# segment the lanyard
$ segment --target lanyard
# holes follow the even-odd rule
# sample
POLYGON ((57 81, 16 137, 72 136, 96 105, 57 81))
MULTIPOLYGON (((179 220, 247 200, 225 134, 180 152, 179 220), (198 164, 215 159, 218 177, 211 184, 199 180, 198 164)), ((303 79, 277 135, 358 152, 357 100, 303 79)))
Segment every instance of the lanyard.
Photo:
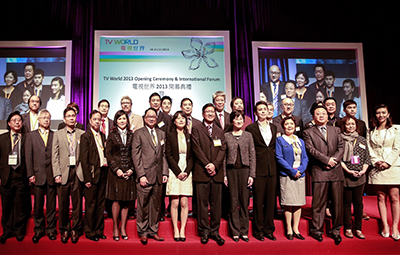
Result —
POLYGON ((14 138, 12 134, 10 132, 11 137, 12 147, 13 150, 15 146, 18 142, 19 142, 21 138, 19 134, 18 137, 18 138, 14 143, 14 138))
POLYGON ((96 143, 104 152, 104 148, 102 144, 101 138, 99 138, 99 133, 97 133, 92 130, 91 130, 93 134, 94 135, 97 142, 96 143))

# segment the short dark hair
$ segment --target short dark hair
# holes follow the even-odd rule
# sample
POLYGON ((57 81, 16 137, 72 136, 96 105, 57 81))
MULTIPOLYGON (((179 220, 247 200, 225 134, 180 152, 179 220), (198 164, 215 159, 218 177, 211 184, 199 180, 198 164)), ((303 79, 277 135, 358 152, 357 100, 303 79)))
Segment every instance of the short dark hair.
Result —
POLYGON ((108 107, 110 107, 110 104, 108 100, 107 99, 103 99, 98 102, 98 107, 100 107, 101 103, 105 103, 104 102, 108 104, 108 107))
POLYGON ((147 109, 146 108, 144 115, 145 116, 146 115, 148 111, 152 110, 153 111, 157 114, 157 113, 156 109, 155 109, 151 107, 147 109))
POLYGON ((181 106, 183 106, 183 102, 188 100, 189 101, 190 101, 193 107, 193 103, 191 99, 189 98, 183 98, 181 101, 180 107, 181 106))
POLYGON ((239 97, 238 98, 237 96, 233 98, 230 103, 231 108, 233 108, 233 105, 235 101, 239 99, 242 100, 243 105, 243 109, 245 104, 243 98, 239 97))
POLYGON ((284 125, 286 121, 291 120, 294 122, 294 123, 296 127, 297 122, 296 124, 296 119, 292 116, 286 116, 288 117, 284 117, 281 121, 281 125, 283 129, 284 127, 284 125))
POLYGON ((74 108, 73 108, 69 106, 68 106, 64 109, 63 116, 65 117, 67 112, 71 111, 71 110, 75 113, 75 117, 77 114, 74 108))
POLYGON ((215 111, 215 107, 212 103, 208 103, 206 104, 202 107, 202 113, 204 113, 206 109, 206 108, 210 107, 214 108, 215 111))
POLYGON ((326 101, 330 100, 334 100, 336 106, 337 104, 337 102, 335 98, 332 97, 328 97, 324 99, 323 103, 326 104, 326 101))
POLYGON ((165 100, 169 100, 171 103, 172 105, 172 101, 171 97, 167 96, 163 96, 161 99, 161 103, 165 100))
POLYGON ((295 89, 296 87, 296 81, 292 80, 288 80, 288 82, 287 80, 284 87, 286 88, 286 84, 290 83, 294 85, 295 89))
POLYGON ((343 109, 345 109, 350 105, 355 104, 357 107, 357 104, 354 100, 350 99, 346 100, 343 104, 343 109))
POLYGON ((314 115, 314 113, 316 109, 321 108, 325 109, 326 111, 327 112, 328 112, 326 107, 324 103, 318 102, 314 102, 310 109, 310 113, 313 117, 314 115))
POLYGON ((23 70, 25 70, 26 66, 32 66, 32 67, 35 72, 36 68, 36 65, 35 64, 31 62, 28 62, 24 64, 23 70))
POLYGON ((20 116, 22 122, 22 117, 19 111, 15 111, 13 112, 8 116, 7 121, 7 130, 9 130, 10 132, 11 128, 8 123, 10 122, 12 117, 16 115, 20 116))
POLYGON ((241 116, 242 116, 242 117, 244 121, 245 115, 243 111, 241 111, 235 110, 231 112, 230 115, 230 123, 233 123, 233 121, 236 117, 241 116))
POLYGON ((254 109, 254 114, 257 110, 257 107, 260 105, 265 105, 268 109, 268 105, 267 102, 263 101, 259 101, 255 104, 254 109))
POLYGON ((317 67, 321 67, 323 70, 325 74, 326 70, 325 65, 321 64, 316 64, 314 67, 314 72, 317 67))
MULTIPOLYGON (((34 94, 30 96, 28 100, 28 104, 29 106, 30 101, 33 96, 37 96, 35 95, 34 94)), ((40 97, 38 95, 40 106, 42 105, 42 101, 40 97)))
POLYGON ((68 107, 75 108, 76 110, 76 115, 78 115, 80 110, 78 104, 74 102, 70 102, 67 106, 68 107))
POLYGON ((325 77, 330 76, 332 76, 335 80, 335 73, 332 71, 329 70, 325 72, 325 77))
POLYGON ((44 77, 44 70, 40 69, 36 69, 34 74, 37 75, 42 75, 40 76, 44 77))
POLYGON ((356 118, 352 116, 346 116, 342 118, 340 124, 341 131, 344 132, 346 131, 346 126, 345 128, 346 123, 349 119, 353 119, 355 121, 356 127, 356 132, 359 133, 359 129, 358 122, 356 118))
POLYGON ((14 84, 18 82, 17 72, 16 74, 16 72, 12 70, 7 70, 9 71, 6 71, 4 75, 4 80, 8 74, 12 74, 14 78, 14 84))
POLYGON ((150 101, 152 97, 157 96, 160 98, 161 101, 161 97, 159 93, 155 92, 154 92, 150 95, 149 100, 150 101))
POLYGON ((113 129, 113 131, 116 131, 118 128, 117 121, 121 116, 125 115, 127 119, 127 126, 129 130, 129 118, 128 114, 124 111, 122 110, 118 110, 115 114, 113 122, 114 122, 113 129))
POLYGON ((303 71, 299 71, 301 72, 297 72, 295 75, 295 79, 297 80, 297 78, 299 75, 303 75, 305 79, 305 84, 306 86, 309 82, 309 78, 307 73, 303 71))
POLYGON ((93 115, 98 113, 98 114, 102 115, 101 114, 97 109, 95 109, 91 111, 89 115, 89 119, 91 119, 93 115))

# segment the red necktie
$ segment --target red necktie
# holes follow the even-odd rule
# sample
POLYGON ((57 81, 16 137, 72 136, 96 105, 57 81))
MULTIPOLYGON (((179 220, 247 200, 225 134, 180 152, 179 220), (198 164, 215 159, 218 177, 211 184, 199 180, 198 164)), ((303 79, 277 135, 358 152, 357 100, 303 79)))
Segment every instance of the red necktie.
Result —
POLYGON ((101 132, 104 134, 106 134, 106 130, 104 129, 106 129, 105 124, 105 119, 104 118, 100 120, 102 121, 101 128, 101 132))

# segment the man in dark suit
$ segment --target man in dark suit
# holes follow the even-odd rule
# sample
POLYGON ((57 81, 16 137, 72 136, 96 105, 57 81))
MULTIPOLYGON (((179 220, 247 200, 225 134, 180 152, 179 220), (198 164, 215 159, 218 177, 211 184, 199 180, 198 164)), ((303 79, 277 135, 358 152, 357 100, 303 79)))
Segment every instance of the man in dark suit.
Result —
POLYGON ((192 116, 193 107, 193 103, 191 99, 189 98, 185 98, 181 100, 180 109, 186 114, 188 122, 187 124, 187 128, 190 135, 191 134, 192 128, 197 125, 202 123, 201 121, 197 119, 192 116))
POLYGON ((215 108, 213 104, 209 103, 202 107, 203 117, 203 123, 193 127, 192 132, 192 148, 194 159, 193 180, 196 184, 197 208, 198 232, 201 238, 201 243, 206 244, 210 238, 216 241, 218 245, 223 245, 225 241, 219 234, 219 230, 221 217, 221 198, 224 175, 223 170, 223 162, 225 155, 225 151, 226 147, 224 134, 222 129, 217 126, 214 121, 215 117, 215 108), (210 222, 208 215, 208 205, 210 205, 210 222))
MULTIPOLYGON (((346 116, 350 116, 355 117, 357 112, 357 104, 354 100, 348 99, 350 100, 346 100, 343 104, 343 109, 346 115, 346 116)), ((356 118, 357 119, 357 123, 359 135, 364 136, 362 137, 366 138, 367 131, 366 124, 364 121, 356 118)))
POLYGON ((281 81, 280 80, 281 75, 281 71, 279 67, 276 65, 272 65, 269 69, 268 76, 269 74, 269 81, 270 82, 261 84, 260 91, 264 93, 266 97, 268 102, 272 102, 274 106, 274 117, 278 116, 279 104, 279 102, 281 98, 281 96, 285 94, 285 83, 281 81))
POLYGON ((4 244, 9 237, 16 236, 17 241, 23 241, 26 231, 26 225, 29 215, 27 215, 27 206, 28 186, 25 159, 25 136, 22 132, 22 117, 17 111, 10 114, 7 120, 7 129, 10 131, 0 135, 0 176, 2 211, 1 224, 2 222, 3 233, 0 237, 0 243, 4 244))
POLYGON ((150 108, 152 108, 156 110, 157 114, 157 123, 156 127, 160 129, 166 133, 170 131, 171 127, 172 127, 171 118, 168 114, 163 112, 161 109, 161 96, 157 93, 155 92, 150 95, 149 100, 150 108))
POLYGON ((102 115, 98 110, 93 110, 90 114, 90 129, 81 136, 80 151, 80 158, 84 179, 85 211, 84 230, 87 239, 94 241, 99 241, 99 239, 106 239, 104 233, 104 219, 105 197, 107 174, 107 161, 105 155, 105 135, 100 130, 100 126, 102 115))
POLYGON ((315 104, 312 109, 312 113, 315 126, 309 128, 304 131, 304 140, 310 159, 309 167, 310 169, 313 185, 312 216, 312 222, 311 233, 314 238, 320 242, 323 240, 322 235, 326 209, 329 198, 331 201, 330 209, 332 216, 332 224, 331 233, 336 245, 341 242, 340 229, 343 222, 343 187, 344 177, 342 168, 340 163, 344 152, 344 143, 340 133, 340 129, 327 124, 328 122, 328 112, 325 106, 315 104))
MULTIPOLYGON (((308 91, 308 93, 314 97, 319 90, 322 91, 325 96, 325 90, 326 86, 325 79, 325 75, 326 69, 324 65, 322 64, 316 64, 314 67, 314 73, 316 81, 312 83, 307 87, 308 91)), ((313 104, 314 100, 309 100, 307 101, 309 108, 313 104)))
POLYGON ((12 110, 12 105, 10 100, 0 96, 0 120, 6 120, 9 115, 11 114, 12 110))
POLYGON ((215 109, 215 116, 214 123, 220 128, 224 131, 226 131, 230 124, 230 114, 226 111, 224 110, 226 101, 226 93, 222 91, 216 91, 212 96, 213 102, 215 109))
POLYGON ((110 104, 108 100, 104 99, 103 99, 98 102, 98 110, 101 114, 102 115, 101 119, 100 128, 100 132, 101 132, 105 135, 106 139, 107 139, 110 132, 112 132, 113 126, 113 120, 108 117, 108 115, 110 104))
POLYGON ((33 80, 36 68, 36 65, 33 63, 29 62, 25 64, 24 65, 24 69, 23 67, 25 80, 18 83, 16 86, 21 92, 22 93, 27 89, 31 91, 33 91, 32 90, 34 86, 34 80, 33 80))
POLYGON ((40 109, 46 109, 46 106, 49 99, 52 95, 52 93, 51 86, 47 86, 43 85, 44 75, 44 71, 41 69, 36 69, 35 72, 34 79, 33 77, 34 82, 34 86, 31 90, 31 94, 40 97, 42 102, 45 102, 41 105, 40 109))
POLYGON ((56 187, 53 178, 53 174, 51 161, 53 136, 54 132, 50 130, 51 116, 48 110, 44 109, 39 112, 39 127, 38 129, 27 134, 25 146, 25 156, 27 168, 27 175, 31 184, 34 185, 34 221, 35 225, 34 230, 35 233, 32 240, 35 244, 47 233, 50 240, 56 240, 57 231, 56 230, 56 187), (46 211, 47 227, 45 227, 45 219, 43 209, 46 195, 46 211))
POLYGON ((33 95, 28 99, 29 110, 28 112, 22 115, 23 125, 24 132, 28 133, 29 132, 38 129, 39 125, 38 119, 38 115, 39 109, 42 103, 41 98, 35 95, 33 95))
POLYGON ((157 110, 150 108, 146 110, 144 118, 145 126, 135 131, 132 147, 132 156, 135 168, 137 178, 137 230, 142 244, 147 244, 147 238, 149 237, 161 242, 165 239, 158 235, 160 214, 161 210, 162 188, 163 183, 167 182, 169 173, 168 166, 165 154, 165 134, 162 130, 155 128, 157 124, 157 110))
POLYGON ((286 117, 292 116, 295 118, 296 122, 296 126, 295 133, 298 137, 302 138, 303 130, 303 123, 302 118, 298 116, 292 115, 294 107, 294 104, 291 98, 286 98, 282 100, 281 105, 282 113, 278 116, 274 118, 273 119, 273 124, 275 124, 277 128, 277 135, 280 136, 285 133, 284 132, 284 131, 281 124, 282 119, 286 117))
POLYGON ((267 103, 263 101, 256 102, 254 109, 254 113, 257 117, 258 121, 246 127, 246 131, 250 132, 253 136, 256 154, 256 178, 254 179, 253 190, 253 234, 255 238, 261 241, 265 241, 264 237, 274 241, 277 240, 273 234, 275 230, 274 221, 274 216, 276 200, 277 174, 275 156, 275 146, 277 131, 277 127, 273 124, 269 123, 268 119, 273 113, 273 107, 268 107, 267 103))
POLYGON ((68 107, 63 111, 65 127, 55 132, 53 136, 52 153, 52 161, 54 181, 57 185, 57 190, 59 210, 59 227, 62 243, 67 243, 70 236, 71 236, 71 243, 77 243, 82 232, 82 194, 84 178, 79 156, 80 154, 80 145, 81 136, 84 132, 84 131, 76 127, 76 113, 75 109, 71 107, 68 107), (72 202, 72 225, 69 217, 70 197, 72 202))
MULTIPOLYGON (((327 110, 328 116, 328 125, 330 125, 336 127, 340 127, 340 119, 336 113, 337 106, 337 102, 335 98, 331 97, 328 97, 324 99, 324 102, 323 102, 327 110)), ((314 118, 313 119, 314 121, 314 118)))
POLYGON ((292 114, 301 118, 303 122, 307 122, 311 120, 311 116, 310 116, 306 101, 297 97, 296 88, 296 82, 291 80, 290 80, 286 82, 285 87, 285 98, 280 99, 280 103, 281 107, 279 113, 281 114, 283 111, 282 105, 282 101, 286 98, 290 98, 292 101, 294 105, 292 110, 292 114))
MULTIPOLYGON (((325 74, 325 82, 326 86, 324 92, 326 98, 328 97, 335 98, 336 102, 342 103, 344 96, 343 88, 335 87, 334 84, 336 80, 335 77, 335 73, 331 71, 326 71, 325 74)), ((337 107, 335 115, 339 116, 340 111, 340 107, 337 107)))

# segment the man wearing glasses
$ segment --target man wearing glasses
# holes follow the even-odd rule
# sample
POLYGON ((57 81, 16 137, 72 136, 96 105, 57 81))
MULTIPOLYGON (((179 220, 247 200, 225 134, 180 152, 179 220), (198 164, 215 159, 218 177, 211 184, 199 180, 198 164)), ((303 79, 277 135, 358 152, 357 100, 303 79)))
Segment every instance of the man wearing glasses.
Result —
POLYGON ((279 67, 276 65, 272 65, 269 69, 268 76, 269 74, 269 79, 268 83, 265 83, 261 85, 261 90, 259 91, 264 93, 266 97, 268 102, 272 102, 274 106, 275 111, 274 112, 274 117, 278 116, 279 101, 281 100, 281 96, 285 94, 285 83, 281 81, 280 80, 281 75, 281 71, 279 67))

